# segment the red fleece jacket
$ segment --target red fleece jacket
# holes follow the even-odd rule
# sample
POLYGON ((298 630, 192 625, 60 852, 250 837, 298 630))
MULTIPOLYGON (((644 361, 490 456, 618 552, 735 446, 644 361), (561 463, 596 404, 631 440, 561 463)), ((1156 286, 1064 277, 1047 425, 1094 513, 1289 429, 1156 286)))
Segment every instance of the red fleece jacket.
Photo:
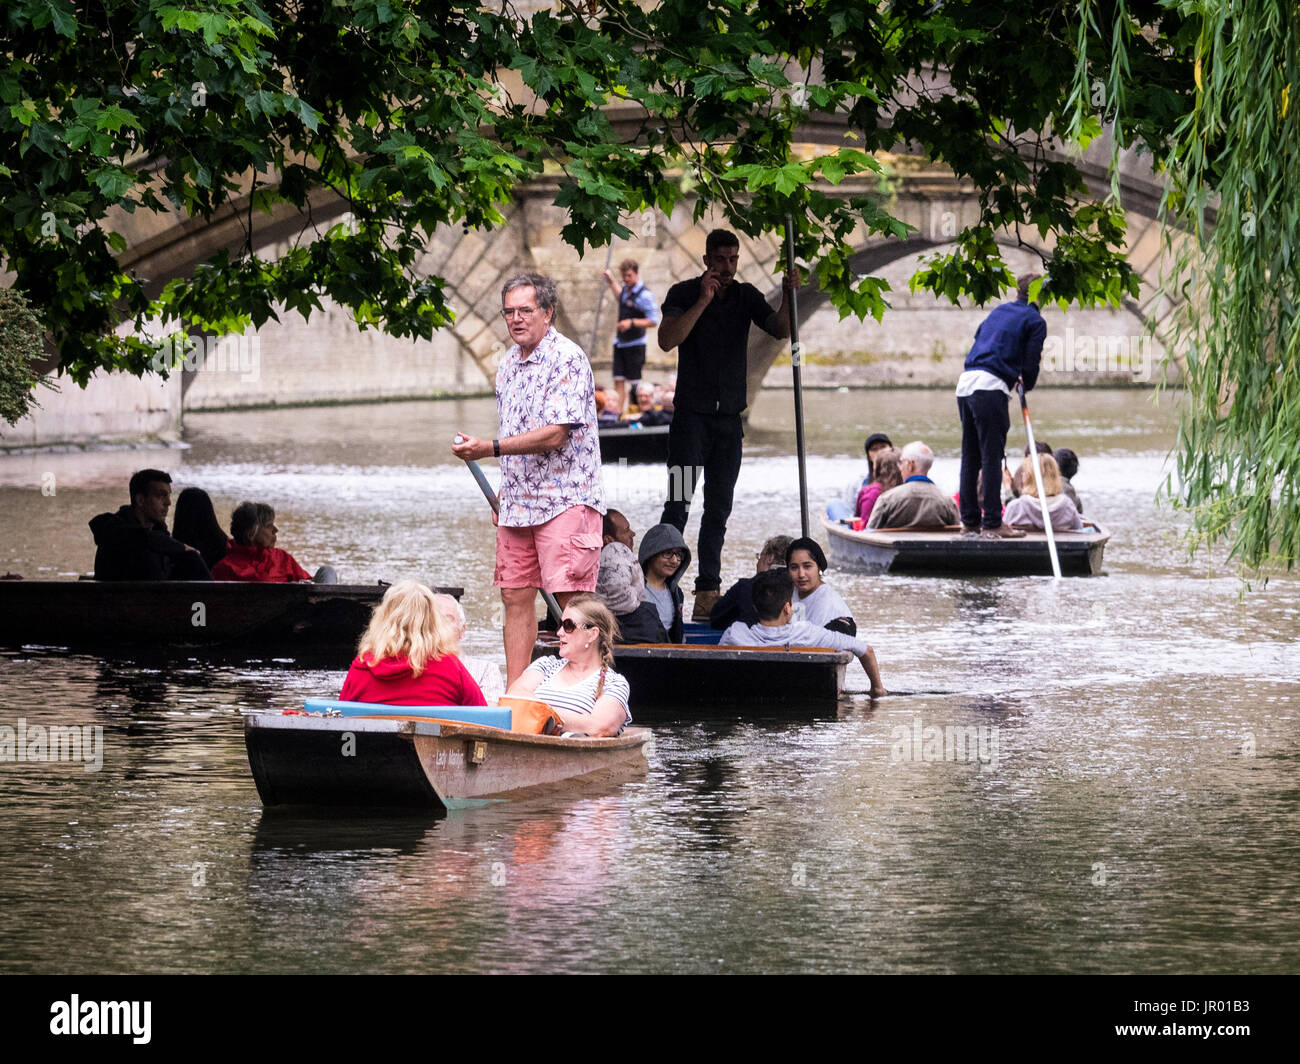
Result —
POLYGON ((413 676, 409 662, 405 657, 389 658, 374 662, 367 656, 354 659, 344 683, 340 697, 344 701, 413 706, 482 706, 486 704, 482 691, 456 655, 448 654, 437 660, 429 660, 420 676, 413 676))
POLYGON ((238 545, 233 540, 228 543, 228 554, 212 568, 213 580, 256 582, 280 582, 285 583, 312 579, 311 574, 301 567, 287 551, 279 548, 264 548, 238 545))

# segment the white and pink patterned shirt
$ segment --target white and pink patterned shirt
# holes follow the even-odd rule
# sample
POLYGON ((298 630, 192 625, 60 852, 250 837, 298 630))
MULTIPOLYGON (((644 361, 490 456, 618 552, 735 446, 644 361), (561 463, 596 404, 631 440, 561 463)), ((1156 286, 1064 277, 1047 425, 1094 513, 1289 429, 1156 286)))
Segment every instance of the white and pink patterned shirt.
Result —
POLYGON ((506 438, 551 425, 567 425, 572 428, 567 441, 557 450, 539 454, 501 455, 500 526, 525 527, 541 525, 573 506, 586 505, 604 514, 605 507, 592 370, 587 356, 577 344, 557 332, 552 325, 528 358, 521 359, 518 344, 511 347, 497 369, 496 388, 500 435, 506 438))

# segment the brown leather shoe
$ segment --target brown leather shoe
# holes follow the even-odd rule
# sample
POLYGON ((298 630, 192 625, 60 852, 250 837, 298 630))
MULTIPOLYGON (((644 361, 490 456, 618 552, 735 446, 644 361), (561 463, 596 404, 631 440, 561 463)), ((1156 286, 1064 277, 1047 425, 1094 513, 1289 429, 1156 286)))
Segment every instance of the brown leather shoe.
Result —
POLYGON ((696 622, 708 622, 712 608, 720 598, 720 590, 695 591, 694 607, 691 619, 696 622))
POLYGON ((998 539, 1021 538, 1026 537, 1026 532, 1023 530, 1004 524, 994 529, 986 529, 981 532, 981 538, 986 539, 998 539))

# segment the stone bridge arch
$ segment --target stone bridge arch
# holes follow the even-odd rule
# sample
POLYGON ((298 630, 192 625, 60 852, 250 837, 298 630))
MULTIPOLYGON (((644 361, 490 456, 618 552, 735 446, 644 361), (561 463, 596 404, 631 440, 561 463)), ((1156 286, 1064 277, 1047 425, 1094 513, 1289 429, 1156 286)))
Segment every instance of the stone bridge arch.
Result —
MULTIPOLYGON (((707 215, 696 223, 691 202, 680 203, 669 218, 657 212, 625 218, 633 238, 581 256, 559 238, 568 216, 553 204, 558 182, 544 179, 521 187, 504 211, 505 223, 490 232, 447 227, 435 233, 418 269, 444 277, 457 322, 448 331, 454 344, 475 363, 489 387, 508 340, 498 315, 500 287, 507 277, 522 270, 537 270, 555 277, 562 297, 556 326, 580 343, 596 361, 606 357, 613 330, 613 305, 599 278, 605 263, 637 257, 656 297, 662 299, 668 284, 699 273, 705 233, 725 220, 707 215)), ((316 192, 306 214, 281 205, 273 215, 249 213, 246 195, 208 221, 139 212, 114 218, 111 224, 129 240, 121 261, 156 291, 172 277, 186 275, 219 249, 237 250, 251 243, 257 250, 288 242, 346 219, 347 204, 332 193, 316 192)), ((914 230, 906 239, 884 239, 862 231, 851 241, 857 249, 853 261, 860 273, 872 273, 902 258, 941 247, 966 226, 978 221, 978 202, 973 189, 946 170, 904 153, 888 158, 891 173, 884 194, 892 212, 914 230)), ((1165 265, 1165 246, 1157 216, 1162 187, 1142 158, 1129 152, 1121 156, 1120 184, 1128 218, 1128 256, 1142 280, 1142 296, 1127 307, 1143 322, 1153 322, 1158 339, 1172 307, 1158 295, 1159 274, 1165 265)), ((751 239, 741 235, 741 279, 757 285, 774 303, 779 299, 780 233, 751 239)), ((1095 198, 1109 194, 1110 143, 1103 136, 1075 161, 1095 198)), ((754 330, 750 353, 749 393, 752 402, 767 372, 786 346, 754 330)), ((809 144, 845 143, 845 129, 823 121, 805 131, 809 144)), ((813 285, 800 290, 800 316, 806 319, 827 301, 813 285)), ((876 179, 838 185, 843 194, 877 189, 876 179)), ((1052 246, 1038 241, 1036 230, 1024 246, 1048 254, 1052 246)), ((1010 233, 1001 242, 1016 245, 1010 233)))

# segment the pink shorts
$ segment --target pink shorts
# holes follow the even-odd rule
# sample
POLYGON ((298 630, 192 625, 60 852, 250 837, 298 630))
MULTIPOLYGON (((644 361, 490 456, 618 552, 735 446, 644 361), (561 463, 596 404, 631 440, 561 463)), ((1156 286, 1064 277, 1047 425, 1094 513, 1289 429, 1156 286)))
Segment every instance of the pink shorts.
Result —
POLYGON ((602 543, 602 518, 599 512, 589 506, 579 505, 570 508, 539 526, 519 527, 498 527, 494 586, 506 588, 541 588, 551 592, 595 591, 602 543))

